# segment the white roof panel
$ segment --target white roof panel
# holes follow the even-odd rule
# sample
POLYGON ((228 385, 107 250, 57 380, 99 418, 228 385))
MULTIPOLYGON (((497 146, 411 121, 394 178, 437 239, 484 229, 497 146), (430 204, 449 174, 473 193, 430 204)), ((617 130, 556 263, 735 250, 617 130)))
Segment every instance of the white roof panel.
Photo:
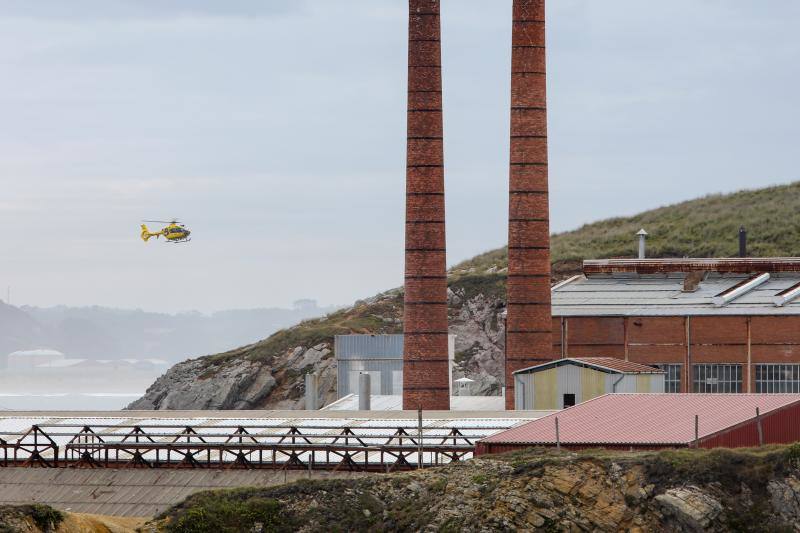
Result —
POLYGON ((800 273, 773 274, 767 282, 744 294, 723 307, 715 307, 712 298, 752 276, 709 273, 694 292, 683 292, 683 274, 673 274, 667 275, 645 275, 627 274, 623 276, 602 274, 579 277, 553 291, 553 316, 650 316, 723 315, 800 315, 800 300, 795 300, 781 307, 775 306, 773 298, 776 294, 800 282, 800 273))

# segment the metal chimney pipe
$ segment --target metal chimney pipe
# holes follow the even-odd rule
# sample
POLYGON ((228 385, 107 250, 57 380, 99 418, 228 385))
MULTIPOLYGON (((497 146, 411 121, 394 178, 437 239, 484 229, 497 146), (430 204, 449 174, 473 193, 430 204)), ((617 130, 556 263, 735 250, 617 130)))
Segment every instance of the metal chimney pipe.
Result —
POLYGON ((319 410, 318 379, 318 375, 315 373, 309 373, 305 375, 305 400, 306 410, 319 410))
POLYGON ((642 228, 637 232, 638 240, 638 259, 646 259, 646 240, 648 233, 642 228))
POLYGON ((362 372, 359 376, 359 411, 369 411, 371 408, 371 375, 362 372))
POLYGON ((739 230, 739 257, 743 258, 747 256, 747 233, 746 229, 743 225, 739 230))

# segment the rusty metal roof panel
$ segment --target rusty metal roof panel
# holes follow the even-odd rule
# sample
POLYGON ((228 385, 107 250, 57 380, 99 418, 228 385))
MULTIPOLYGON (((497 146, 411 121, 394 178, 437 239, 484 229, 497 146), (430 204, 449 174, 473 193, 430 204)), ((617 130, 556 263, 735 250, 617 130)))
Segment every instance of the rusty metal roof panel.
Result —
POLYGON ((544 363, 515 371, 514 374, 534 372, 558 366, 573 364, 579 366, 588 366, 600 370, 617 373, 632 374, 664 374, 664 371, 650 366, 617 358, 609 357, 569 357, 544 363))
POLYGON ((666 259, 620 259, 588 260, 584 261, 583 268, 585 273, 626 273, 649 274, 657 273, 702 271, 715 272, 754 273, 769 272, 800 272, 800 258, 690 258, 676 259, 668 258, 666 259))
POLYGON ((757 407, 763 415, 779 408, 800 402, 799 394, 622 394, 618 393, 601 396, 554 414, 499 433, 482 440, 487 443, 520 444, 556 444, 555 419, 558 418, 561 444, 624 445, 686 445, 694 440, 695 414, 699 417, 699 438, 703 438, 754 418, 757 407))

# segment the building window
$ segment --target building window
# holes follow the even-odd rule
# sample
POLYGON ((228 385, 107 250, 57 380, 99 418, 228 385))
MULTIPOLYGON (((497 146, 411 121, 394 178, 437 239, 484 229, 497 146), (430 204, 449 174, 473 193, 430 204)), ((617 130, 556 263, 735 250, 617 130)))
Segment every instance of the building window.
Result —
POLYGON ((665 379, 664 392, 669 393, 681 393, 681 364, 655 364, 650 366, 652 366, 665 372, 665 379))
POLYGON ((563 397, 563 408, 567 409, 566 408, 574 406, 576 403, 576 399, 575 394, 564 394, 563 397))
POLYGON ((699 364, 693 366, 693 391, 697 393, 738 393, 742 392, 742 369, 740 364, 699 364))
POLYGON ((800 392, 800 365, 796 364, 757 364, 755 367, 755 384, 757 393, 796 393, 800 392))

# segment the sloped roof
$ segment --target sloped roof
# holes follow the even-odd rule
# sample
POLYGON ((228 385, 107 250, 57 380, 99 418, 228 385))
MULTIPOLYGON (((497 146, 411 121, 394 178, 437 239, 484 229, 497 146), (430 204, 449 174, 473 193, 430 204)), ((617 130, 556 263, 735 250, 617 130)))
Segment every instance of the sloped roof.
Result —
POLYGON ((800 283, 800 272, 773 272, 767 281, 758 285, 722 306, 715 305, 714 298, 747 280, 753 278, 753 274, 708 272, 692 292, 683 292, 683 283, 687 273, 675 272, 645 274, 633 272, 618 272, 614 273, 589 273, 585 276, 577 276, 554 287, 552 293, 553 316, 675 316, 772 315, 777 316, 800 315, 800 297, 785 301, 778 296, 800 283), (776 304, 776 299, 781 299, 781 305, 776 304))
POLYGON ((755 410, 759 407, 761 415, 800 402, 800 394, 617 394, 604 395, 556 413, 485 438, 480 442, 511 444, 555 444, 555 418, 558 417, 560 442, 566 445, 687 445, 694 440, 695 414, 699 417, 699 439, 708 437, 755 417, 755 410))
POLYGON ((665 372, 653 367, 642 364, 611 357, 572 357, 552 361, 516 371, 515 374, 543 370, 549 368, 566 364, 577 364, 583 366, 588 366, 600 370, 618 373, 633 374, 661 374, 665 372))

